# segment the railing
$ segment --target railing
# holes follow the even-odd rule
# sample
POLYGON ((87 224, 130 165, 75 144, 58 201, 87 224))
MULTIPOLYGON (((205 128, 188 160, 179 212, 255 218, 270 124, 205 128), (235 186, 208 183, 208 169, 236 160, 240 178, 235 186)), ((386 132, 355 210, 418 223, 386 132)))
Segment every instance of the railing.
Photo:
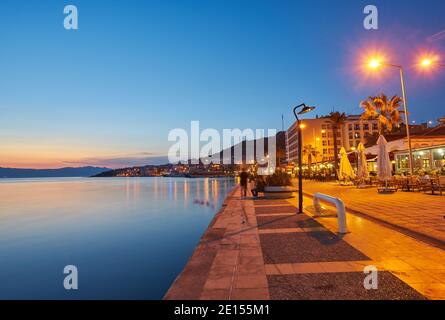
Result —
POLYGON ((314 196, 313 204, 315 209, 315 216, 321 216, 320 210, 321 208, 319 202, 321 200, 335 204, 337 211, 338 225, 338 229, 340 234, 344 234, 348 233, 347 225, 346 220, 346 213, 345 206, 342 200, 331 196, 319 193, 315 193, 314 196))

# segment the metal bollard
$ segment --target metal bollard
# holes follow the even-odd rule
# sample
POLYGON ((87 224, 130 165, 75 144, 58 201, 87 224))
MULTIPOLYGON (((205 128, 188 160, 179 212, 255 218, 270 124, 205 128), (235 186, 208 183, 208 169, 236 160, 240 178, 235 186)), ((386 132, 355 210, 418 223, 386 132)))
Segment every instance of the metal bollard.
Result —
POLYGON ((331 196, 319 193, 315 193, 314 195, 314 199, 313 203, 315 210, 315 216, 320 216, 320 206, 319 201, 320 199, 331 203, 335 204, 337 211, 338 225, 338 229, 340 234, 344 234, 348 233, 346 218, 346 211, 345 206, 342 200, 331 196))

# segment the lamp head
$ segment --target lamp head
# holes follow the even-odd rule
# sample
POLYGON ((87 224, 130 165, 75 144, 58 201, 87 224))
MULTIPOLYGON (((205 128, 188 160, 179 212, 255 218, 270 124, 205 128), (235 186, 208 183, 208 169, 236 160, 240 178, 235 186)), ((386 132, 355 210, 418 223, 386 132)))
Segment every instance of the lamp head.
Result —
POLYGON ((301 115, 309 112, 315 109, 315 107, 309 106, 304 105, 304 106, 300 112, 297 113, 300 115, 301 115))

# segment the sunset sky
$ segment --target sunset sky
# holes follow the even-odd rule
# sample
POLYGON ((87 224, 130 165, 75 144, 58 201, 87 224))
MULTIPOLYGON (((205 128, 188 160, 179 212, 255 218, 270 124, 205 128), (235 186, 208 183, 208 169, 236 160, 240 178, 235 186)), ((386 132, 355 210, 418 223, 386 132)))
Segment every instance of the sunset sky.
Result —
POLYGON ((75 0, 67 2, 79 8, 79 30, 69 32, 63 28, 63 9, 67 1, 1 0, 0 5, 0 167, 35 168, 50 168, 87 165, 119 167, 163 162, 170 144, 167 140, 168 132, 175 128, 189 129, 190 121, 199 119, 202 128, 272 128, 281 129, 281 114, 285 117, 286 129, 292 122, 291 106, 304 102, 318 106, 314 114, 325 115, 334 109, 348 113, 360 113, 359 101, 383 91, 389 95, 401 94, 397 69, 388 69, 377 75, 366 74, 362 67, 364 58, 377 51, 393 63, 401 64, 406 68, 407 98, 412 120, 426 122, 445 115, 445 68, 427 74, 418 72, 415 65, 417 57, 424 52, 445 56, 445 36, 429 38, 445 29, 445 4, 444 0, 414 1, 372 1, 379 8, 379 31, 368 31, 363 28, 363 9, 370 1, 267 1, 255 0, 173 1, 75 0))

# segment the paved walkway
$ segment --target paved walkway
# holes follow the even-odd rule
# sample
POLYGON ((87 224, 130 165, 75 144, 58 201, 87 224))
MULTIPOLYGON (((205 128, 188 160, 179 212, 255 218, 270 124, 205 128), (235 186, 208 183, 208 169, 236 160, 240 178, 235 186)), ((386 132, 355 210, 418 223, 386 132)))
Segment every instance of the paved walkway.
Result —
POLYGON ((388 224, 402 232, 426 240, 430 240, 445 249, 445 196, 426 194, 419 192, 405 192, 401 191, 391 194, 381 194, 377 193, 376 188, 362 189, 358 189, 352 186, 339 186, 337 183, 329 182, 324 183, 304 180, 304 192, 312 195, 316 192, 325 193, 342 199, 349 210, 353 212, 364 214, 368 218, 374 219, 388 224))
POLYGON ((241 201, 239 197, 239 187, 227 197, 225 204, 209 227, 183 271, 179 276, 166 294, 165 299, 182 300, 210 299, 235 300, 257 299, 262 300, 269 300, 269 296, 267 279, 260 246, 253 201, 241 201))
MULTIPOLYGON (((309 210, 303 215, 296 215, 296 200, 241 200, 237 191, 226 199, 225 205, 216 216, 184 269, 166 294, 164 299, 221 299, 225 300, 306 299, 445 299, 445 251, 363 218, 348 214, 348 228, 352 232, 340 237, 337 233, 336 218, 312 218, 309 210), (364 267, 374 265, 378 271, 378 290, 365 290, 363 283, 365 278, 364 267)), ((309 197, 304 200, 310 202, 309 197)), ((333 209, 327 206, 328 211, 333 209)))

